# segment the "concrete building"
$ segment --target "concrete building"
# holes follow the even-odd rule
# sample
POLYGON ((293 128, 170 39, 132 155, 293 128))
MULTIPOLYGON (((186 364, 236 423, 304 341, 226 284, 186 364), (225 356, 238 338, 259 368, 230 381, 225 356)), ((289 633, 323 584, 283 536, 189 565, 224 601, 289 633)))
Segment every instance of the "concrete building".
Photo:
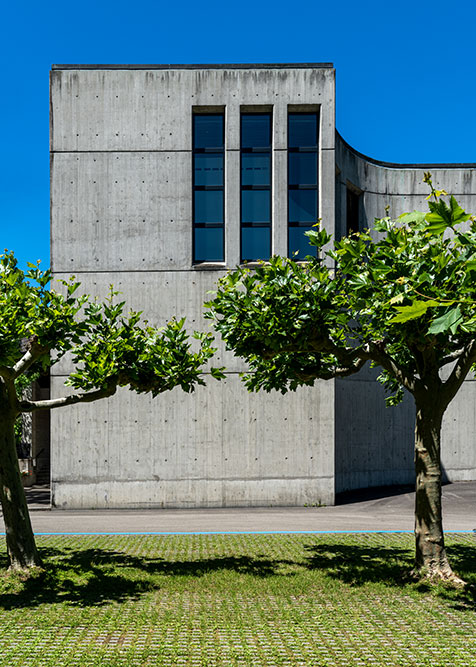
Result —
MULTIPOLYGON (((202 304, 220 276, 239 263, 297 251, 306 255, 303 232, 320 216, 329 232, 338 236, 383 215, 388 204, 392 216, 426 205, 423 172, 431 168, 435 182, 452 192, 468 210, 476 210, 476 165, 401 165, 378 162, 355 152, 335 131, 335 73, 331 64, 321 64, 174 66, 54 66, 51 75, 51 261, 55 278, 76 275, 87 292, 104 296, 112 282, 133 309, 142 310, 151 322, 161 325, 174 315, 187 317, 188 328, 208 329, 202 304)), ((54 411, 51 417, 51 475, 53 504, 60 507, 171 507, 333 504, 337 493, 364 487, 413 482, 413 407, 410 399, 397 408, 385 409, 382 389, 368 369, 349 379, 323 382, 287 395, 247 393, 238 376, 244 365, 219 344, 218 362, 227 366, 226 382, 213 381, 190 396, 177 389, 154 400, 124 390, 106 401, 54 411)), ((476 382, 468 381, 444 418, 443 463, 449 480, 476 479, 475 416, 476 382)), ((51 395, 59 395, 69 370, 67 359, 52 368, 51 395)))

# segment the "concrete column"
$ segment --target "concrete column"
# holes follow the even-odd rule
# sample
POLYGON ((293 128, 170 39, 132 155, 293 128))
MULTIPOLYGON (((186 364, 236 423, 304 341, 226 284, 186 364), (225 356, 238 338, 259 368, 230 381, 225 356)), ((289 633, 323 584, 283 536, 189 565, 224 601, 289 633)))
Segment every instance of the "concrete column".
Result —
POLYGON ((287 104, 284 102, 280 102, 274 105, 273 112, 273 162, 272 167, 273 171, 272 182, 273 195, 272 200, 272 254, 287 256, 287 240, 287 104))
POLYGON ((226 106, 225 119, 225 234, 225 259, 227 267, 232 268, 236 267, 240 261, 240 107, 238 102, 233 101, 226 106))

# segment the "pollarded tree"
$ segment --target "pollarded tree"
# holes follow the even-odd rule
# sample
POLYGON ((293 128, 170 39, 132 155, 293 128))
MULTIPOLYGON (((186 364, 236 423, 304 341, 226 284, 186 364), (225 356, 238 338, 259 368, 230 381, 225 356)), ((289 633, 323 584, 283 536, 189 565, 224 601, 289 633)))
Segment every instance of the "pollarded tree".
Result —
MULTIPOLYGON (((214 353, 211 336, 194 332, 193 336, 198 339, 197 350, 193 351, 182 321, 172 320, 164 329, 155 329, 140 321, 140 312, 124 313, 124 303, 114 303, 114 291, 103 304, 84 296, 76 297, 75 293, 80 284, 73 279, 63 283, 65 295, 47 288, 52 277, 49 271, 43 272, 33 264, 26 273, 20 270, 12 253, 0 255, 0 498, 6 530, 6 540, 11 569, 18 569, 40 565, 19 470, 14 433, 15 422, 21 413, 51 409, 74 404, 90 402, 113 395, 119 385, 141 393, 149 392, 154 396, 177 386, 190 393, 197 384, 203 384, 202 366, 214 353), (37 401, 21 399, 21 388, 62 357, 67 351, 71 354, 75 369, 67 381, 76 391, 63 397, 37 401)), ((221 377, 220 369, 211 369, 212 376, 221 377)))
MULTIPOLYGON (((414 396, 416 410, 415 449, 416 494, 415 519, 416 550, 415 574, 459 582, 447 559, 442 528, 440 438, 443 414, 476 362, 476 222, 450 197, 448 205, 443 198, 447 193, 433 189, 430 174, 425 174, 431 189, 428 213, 416 212, 405 214, 393 221, 388 217, 375 221, 376 241, 368 231, 343 238, 327 253, 334 266, 328 267, 318 258, 302 264, 276 256, 255 271, 242 268, 230 273, 220 281, 215 298, 207 304, 215 324, 230 349, 247 361, 250 367, 244 381, 250 390, 294 390, 301 385, 312 385, 316 380, 347 376, 359 371, 367 361, 381 368, 379 379, 389 392, 386 404, 393 405, 402 400, 404 388, 414 396)), ((326 232, 318 229, 308 232, 311 244, 321 250, 331 240, 326 232)))

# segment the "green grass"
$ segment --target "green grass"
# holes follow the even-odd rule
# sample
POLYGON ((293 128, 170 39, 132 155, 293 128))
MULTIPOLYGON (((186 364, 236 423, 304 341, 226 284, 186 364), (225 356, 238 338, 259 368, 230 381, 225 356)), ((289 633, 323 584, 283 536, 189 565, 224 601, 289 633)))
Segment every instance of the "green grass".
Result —
POLYGON ((89 537, 55 536, 37 538, 48 569, 46 574, 25 579, 7 573, 4 541, 0 546, 0 665, 10 667, 155 665, 219 666, 223 665, 292 666, 429 665, 433 666, 476 665, 476 538, 470 534, 448 537, 448 548, 454 568, 472 584, 465 592, 413 583, 406 575, 412 565, 412 535, 400 534, 336 535, 120 536, 89 537))

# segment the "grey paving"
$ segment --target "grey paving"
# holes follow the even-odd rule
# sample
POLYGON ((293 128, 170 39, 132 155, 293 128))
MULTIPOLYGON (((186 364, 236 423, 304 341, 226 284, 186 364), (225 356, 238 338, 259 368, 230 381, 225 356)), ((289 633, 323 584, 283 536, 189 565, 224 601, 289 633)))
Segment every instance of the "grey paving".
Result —
MULTIPOLYGON (((414 493, 407 490, 397 491, 393 489, 363 492, 346 497, 344 504, 327 507, 291 507, 247 508, 136 510, 101 510, 79 511, 48 509, 48 505, 39 503, 37 499, 42 498, 32 488, 29 492, 30 499, 35 501, 31 515, 35 532, 59 533, 162 532, 170 533, 191 532, 315 531, 390 530, 413 530, 413 516, 414 493)), ((459 482, 443 486, 444 529, 449 530, 476 530, 476 482, 459 482)))

